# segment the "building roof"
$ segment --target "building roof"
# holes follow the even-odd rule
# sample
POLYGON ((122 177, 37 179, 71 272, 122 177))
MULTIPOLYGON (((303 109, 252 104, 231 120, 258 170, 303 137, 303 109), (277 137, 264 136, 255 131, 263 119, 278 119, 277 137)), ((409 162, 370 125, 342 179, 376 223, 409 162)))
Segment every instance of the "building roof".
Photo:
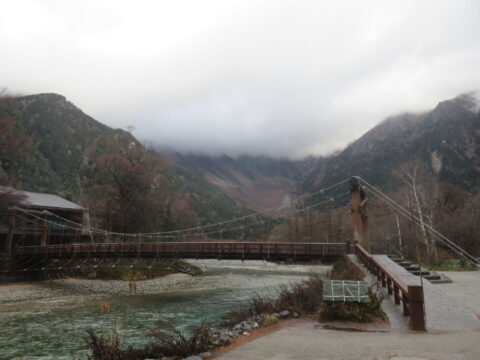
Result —
POLYGON ((22 203, 23 206, 30 208, 58 209, 62 209, 75 210, 79 211, 84 210, 80 205, 76 204, 65 199, 57 195, 51 194, 30 192, 17 190, 0 186, 0 192, 5 191, 13 191, 17 192, 26 196, 25 200, 22 203))
POLYGON ((51 194, 28 192, 22 192, 27 196, 25 205, 31 207, 54 208, 58 208, 74 210, 83 210, 83 208, 79 205, 69 201, 59 196, 51 194))

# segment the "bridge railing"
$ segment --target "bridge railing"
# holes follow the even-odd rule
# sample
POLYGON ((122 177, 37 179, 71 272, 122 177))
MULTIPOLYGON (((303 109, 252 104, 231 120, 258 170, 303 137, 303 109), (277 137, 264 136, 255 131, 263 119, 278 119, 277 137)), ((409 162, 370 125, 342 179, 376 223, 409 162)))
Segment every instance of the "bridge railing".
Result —
POLYGON ((15 248, 14 255, 40 255, 44 256, 55 255, 106 255, 110 254, 121 255, 135 255, 185 257, 200 257, 204 256, 215 257, 229 256, 239 258, 299 257, 317 257, 338 256, 347 253, 347 247, 345 243, 298 243, 266 242, 245 242, 226 241, 222 242, 181 242, 107 243, 73 244, 50 245, 44 246, 22 246, 15 248))
MULTIPOLYGON (((409 327, 414 330, 426 331, 426 324, 424 306, 424 298, 423 287, 418 282, 418 278, 413 275, 407 273, 401 274, 395 271, 388 263, 382 262, 377 257, 370 255, 360 244, 355 244, 355 252, 357 256, 370 272, 375 275, 382 284, 382 286, 387 288, 389 296, 393 294, 394 298, 395 304, 399 305, 401 300, 403 307, 403 314, 409 317, 409 327)), ((393 265, 397 265, 392 261, 393 265)))

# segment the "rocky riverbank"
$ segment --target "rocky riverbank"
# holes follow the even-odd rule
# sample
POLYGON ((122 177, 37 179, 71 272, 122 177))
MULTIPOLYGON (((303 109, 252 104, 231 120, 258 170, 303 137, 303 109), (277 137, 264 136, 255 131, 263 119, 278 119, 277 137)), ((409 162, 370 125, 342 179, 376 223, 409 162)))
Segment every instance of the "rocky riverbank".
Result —
MULTIPOLYGON (((77 301, 106 298, 114 296, 159 294, 178 290, 201 291, 211 289, 234 287, 235 288, 250 287, 247 283, 234 282, 226 276, 214 277, 193 276, 185 273, 176 273, 150 279, 135 281, 132 287, 132 281, 68 278, 54 280, 25 283, 0 283, 0 304, 8 304, 31 301, 48 300, 59 302, 77 301)), ((285 265, 260 261, 214 260, 188 260, 188 263, 203 270, 214 269, 224 269, 241 270, 247 272, 259 271, 278 274, 287 273, 308 273, 325 274, 332 268, 330 266, 320 265, 285 265)))
MULTIPOLYGON (((152 340, 144 334, 161 320, 182 330, 188 326, 197 324, 204 319, 214 324, 217 329, 223 315, 248 303, 249 299, 256 294, 274 296, 279 285, 289 285, 308 278, 309 273, 326 274, 332 267, 319 265, 282 265, 263 262, 200 261, 191 261, 203 270, 200 275, 174 274, 147 280, 135 281, 135 286, 129 287, 129 281, 113 280, 91 280, 72 278, 30 283, 0 284, 0 348, 7 359, 28 355, 56 359, 70 359, 72 354, 82 358, 87 350, 83 341, 86 329, 92 327, 99 335, 109 333, 113 321, 120 332, 126 334, 124 346, 143 347, 152 340), (24 340, 36 338, 36 342, 24 340)), ((232 322, 231 335, 238 335, 232 328, 250 315, 232 322)), ((240 341, 244 339, 252 336, 239 336, 240 341)), ((248 324, 241 334, 248 329, 248 324)))
POLYGON ((6 284, 0 285, 0 304, 18 304, 19 302, 44 301, 51 301, 62 302, 88 300, 94 298, 102 298, 114 296, 120 296, 136 294, 141 295, 160 293, 187 288, 195 282, 195 277, 187 274, 171 274, 162 277, 135 282, 136 289, 130 286, 131 282, 119 280, 95 280, 71 278, 31 283, 22 283, 6 284))

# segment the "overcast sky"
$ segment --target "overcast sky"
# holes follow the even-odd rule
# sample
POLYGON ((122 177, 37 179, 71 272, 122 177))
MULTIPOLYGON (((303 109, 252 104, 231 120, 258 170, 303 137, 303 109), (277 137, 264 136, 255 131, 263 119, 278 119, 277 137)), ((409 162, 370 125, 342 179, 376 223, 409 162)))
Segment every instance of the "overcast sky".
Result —
POLYGON ((84 1, 0 0, 0 87, 25 94, 52 92, 64 95, 88 114, 100 121, 114 127, 134 126, 136 137, 180 150, 236 154, 241 153, 274 155, 295 157, 307 154, 324 154, 340 148, 358 137, 385 117, 405 110, 416 111, 434 107, 437 102, 480 87, 480 1, 404 1, 279 1, 180 0, 162 1, 84 1))

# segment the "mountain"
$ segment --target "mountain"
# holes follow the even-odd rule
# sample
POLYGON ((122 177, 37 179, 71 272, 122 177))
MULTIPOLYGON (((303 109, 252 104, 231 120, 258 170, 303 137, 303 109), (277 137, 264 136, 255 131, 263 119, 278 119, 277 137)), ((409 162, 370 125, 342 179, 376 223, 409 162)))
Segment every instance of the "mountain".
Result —
MULTIPOLYGON (((368 181, 387 190, 398 186, 400 181, 397 174, 404 167, 419 163, 439 182, 452 183, 473 192, 480 187, 480 116, 478 103, 472 95, 467 94, 439 103, 433 110, 420 113, 406 113, 388 118, 337 154, 324 158, 311 157, 300 160, 278 159, 261 156, 211 156, 170 152, 155 157, 161 168, 156 179, 162 178, 162 187, 188 202, 188 207, 198 216, 200 223, 208 220, 230 218, 248 208, 260 210, 279 206, 300 193, 310 193, 354 175, 360 175, 368 181)), ((107 152, 109 143, 123 138, 125 147, 130 143, 141 149, 142 145, 128 132, 102 125, 59 94, 39 94, 29 96, 0 98, 0 179, 15 179, 15 185, 32 191, 53 192, 75 201, 81 200, 84 192, 99 183, 97 160, 107 152), (12 119, 11 127, 5 120, 12 119)))
MULTIPOLYGON (((143 146, 132 134, 120 129, 113 129, 97 121, 86 114, 63 96, 56 94, 38 94, 29 96, 0 98, 0 130, 4 128, 4 133, 0 135, 0 181, 7 182, 25 190, 56 193, 71 200, 82 202, 84 193, 103 182, 98 175, 99 171, 98 160, 108 152, 109 144, 116 142, 122 142, 125 148, 135 147, 142 150, 143 146)), ((161 179, 161 185, 170 198, 187 199, 189 208, 197 215, 199 222, 230 218, 246 211, 239 208, 235 202, 218 189, 195 172, 173 163, 158 153, 155 158, 158 173, 155 177, 156 183, 161 179)))
POLYGON ((372 129, 337 155, 329 157, 318 167, 308 175, 301 185, 303 192, 313 192, 323 186, 335 183, 353 175, 359 175, 372 184, 388 189, 396 187, 400 181, 397 174, 402 168, 420 164, 436 181, 454 184, 471 191, 480 188, 480 115, 478 103, 473 94, 464 94, 452 99, 441 102, 432 110, 418 114, 408 113, 390 117, 372 129))
POLYGON ((318 165, 319 159, 311 157, 300 160, 292 160, 284 158, 274 158, 263 156, 249 156, 245 155, 234 158, 226 155, 214 156, 191 154, 172 153, 167 157, 176 163, 195 172, 220 189, 230 197, 250 208, 260 210, 281 206, 282 204, 289 205, 290 198, 295 197, 298 184, 318 165))

